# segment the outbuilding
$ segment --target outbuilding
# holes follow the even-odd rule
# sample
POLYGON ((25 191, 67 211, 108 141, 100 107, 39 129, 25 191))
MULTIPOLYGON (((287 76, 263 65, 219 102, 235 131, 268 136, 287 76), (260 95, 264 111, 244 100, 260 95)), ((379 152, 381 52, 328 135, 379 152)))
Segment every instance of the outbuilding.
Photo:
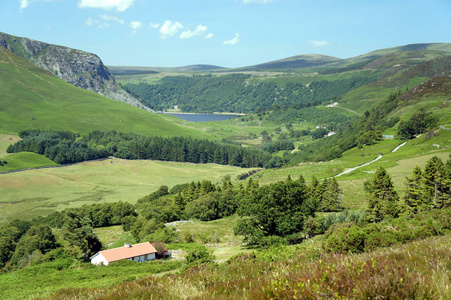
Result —
POLYGON ((153 245, 148 242, 137 244, 132 245, 130 244, 124 244, 124 247, 116 248, 97 252, 96 254, 91 257, 91 263, 97 265, 101 264, 106 265, 114 261, 125 260, 131 260, 139 262, 154 260, 156 256, 157 251, 153 245))

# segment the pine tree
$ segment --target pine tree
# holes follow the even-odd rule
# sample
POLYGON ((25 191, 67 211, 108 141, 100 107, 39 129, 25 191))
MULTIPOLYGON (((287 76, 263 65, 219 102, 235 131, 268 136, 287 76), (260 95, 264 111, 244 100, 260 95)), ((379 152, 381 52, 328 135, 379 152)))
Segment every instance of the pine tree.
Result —
POLYGON ((451 205, 451 161, 451 153, 444 167, 445 174, 445 178, 444 185, 445 186, 444 193, 447 195, 444 205, 449 206, 451 205))
POLYGON ((423 175, 420 167, 416 166, 413 170, 411 175, 408 178, 407 176, 404 184, 405 186, 405 194, 403 198, 406 205, 411 209, 414 214, 421 210, 426 209, 431 206, 428 202, 425 193, 425 188, 423 175))
POLYGON ((321 211, 328 212, 341 211, 342 209, 340 200, 341 190, 339 187, 338 183, 334 177, 328 180, 327 177, 322 184, 323 188, 322 187, 323 192, 321 196, 321 211))
POLYGON ((369 200, 367 208, 368 216, 369 221, 376 222, 381 221, 385 217, 390 216, 395 217, 398 215, 399 211, 397 204, 399 197, 397 193, 394 188, 391 178, 384 168, 380 167, 376 172, 372 179, 365 182, 365 188, 370 194, 369 200))
POLYGON ((425 167, 424 174, 426 189, 426 193, 429 200, 433 202, 434 206, 437 208, 441 208, 446 200, 447 196, 446 192, 449 187, 450 186, 446 186, 447 181, 447 177, 445 173, 445 168, 442 160, 436 156, 433 156, 427 163, 425 167))

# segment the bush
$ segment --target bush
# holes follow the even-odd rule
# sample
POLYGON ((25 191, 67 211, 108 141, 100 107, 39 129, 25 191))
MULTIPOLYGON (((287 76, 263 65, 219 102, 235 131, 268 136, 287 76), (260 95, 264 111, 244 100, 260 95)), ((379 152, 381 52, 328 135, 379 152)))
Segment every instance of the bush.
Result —
POLYGON ((365 241, 368 235, 361 227, 355 226, 352 222, 350 223, 340 224, 338 229, 333 231, 328 237, 325 244, 325 250, 329 252, 350 253, 356 253, 363 252, 365 248, 365 241))
POLYGON ((208 251, 206 247, 202 246, 193 250, 185 257, 186 261, 186 263, 190 265, 195 264, 199 264, 212 263, 214 260, 214 255, 208 251))

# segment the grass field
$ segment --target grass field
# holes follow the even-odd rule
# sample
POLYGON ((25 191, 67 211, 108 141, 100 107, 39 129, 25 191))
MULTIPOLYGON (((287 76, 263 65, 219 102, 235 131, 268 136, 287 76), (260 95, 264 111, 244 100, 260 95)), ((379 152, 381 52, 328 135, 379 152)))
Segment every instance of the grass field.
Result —
POLYGON ((0 220, 11 220, 19 217, 26 219, 48 214, 53 211, 98 202, 110 202, 123 201, 134 203, 140 198, 156 190, 162 185, 166 185, 170 188, 177 184, 206 179, 216 182, 220 181, 224 176, 229 175, 234 178, 239 174, 244 173, 250 170, 236 167, 207 164, 174 163, 168 162, 135 160, 131 161, 118 159, 106 159, 108 160, 86 162, 70 166, 26 171, 4 174, 0 174, 0 220))

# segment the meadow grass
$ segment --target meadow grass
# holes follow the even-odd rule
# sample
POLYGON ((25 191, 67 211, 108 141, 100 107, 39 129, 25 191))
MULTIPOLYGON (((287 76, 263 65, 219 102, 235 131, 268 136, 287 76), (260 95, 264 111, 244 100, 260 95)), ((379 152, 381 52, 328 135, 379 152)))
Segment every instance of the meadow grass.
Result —
POLYGON ((112 263, 107 266, 94 266, 89 263, 81 263, 69 258, 67 259, 62 259, 6 273, 0 274, 0 299, 31 299, 47 297, 60 289, 70 287, 87 288, 91 288, 95 287, 100 288, 135 280, 139 278, 146 277, 150 274, 155 274, 172 270, 177 269, 182 265, 180 261, 161 260, 139 263, 131 261, 127 261, 112 263))
POLYGON ((199 164, 138 160, 125 160, 113 158, 99 161, 91 161, 63 167, 23 171, 14 173, 0 174, 0 220, 11 220, 19 217, 26 219, 48 214, 53 211, 73 207, 78 207, 84 204, 124 201, 134 203, 140 198, 153 192, 162 185, 166 185, 170 188, 178 184, 206 179, 219 183, 227 174, 233 179, 239 174, 250 171, 250 169, 212 164, 199 164))
POLYGON ((109 249, 121 247, 126 243, 134 244, 138 242, 135 239, 130 233, 131 232, 126 232, 122 229, 122 225, 115 225, 117 226, 102 227, 94 229, 94 232, 97 236, 101 242, 104 249, 109 249))
POLYGON ((372 252, 351 255, 341 254, 327 254, 319 247, 300 247, 291 254, 289 259, 270 261, 255 260, 250 257, 242 256, 223 264, 198 266, 179 274, 172 274, 162 277, 151 276, 109 287, 81 289, 76 287, 58 291, 49 299, 91 299, 101 294, 103 299, 131 299, 138 298, 185 299, 189 298, 202 299, 220 298, 225 299, 386 299, 449 299, 451 295, 451 287, 449 273, 451 269, 449 262, 451 258, 451 234, 400 245, 378 249, 372 252), (304 250, 317 251, 314 255, 306 254, 304 250))
POLYGON ((21 152, 19 153, 7 154, 2 157, 3 160, 6 160, 7 164, 0 166, 0 173, 18 170, 26 169, 43 167, 58 166, 58 164, 45 157, 45 156, 34 153, 28 152, 21 152))

